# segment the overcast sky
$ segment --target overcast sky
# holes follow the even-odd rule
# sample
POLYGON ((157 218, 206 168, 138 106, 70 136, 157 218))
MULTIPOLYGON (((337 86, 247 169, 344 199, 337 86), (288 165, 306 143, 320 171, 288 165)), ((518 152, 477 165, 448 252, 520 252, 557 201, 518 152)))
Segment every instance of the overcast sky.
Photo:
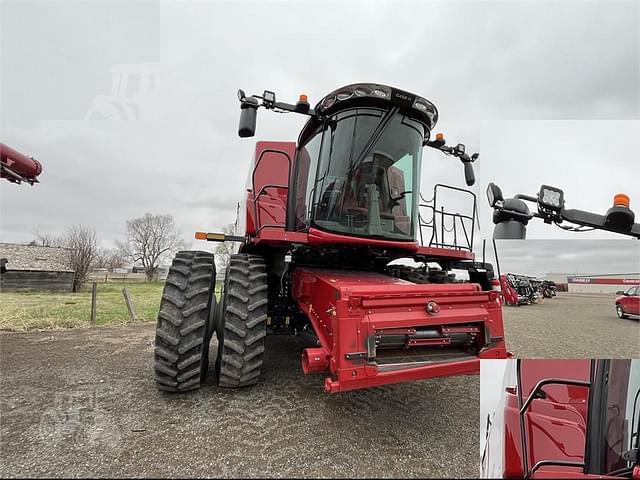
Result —
MULTIPOLYGON (((295 140, 305 117, 260 112, 256 139, 237 138, 238 104, 235 91, 241 87, 251 94, 273 89, 283 101, 295 101, 299 93, 307 93, 312 103, 339 86, 359 81, 384 82, 424 96, 439 106, 439 127, 452 143, 465 142, 469 150, 482 152, 477 168, 482 235, 491 236, 490 216, 483 193, 489 180, 498 181, 506 195, 536 192, 541 182, 563 187, 569 206, 605 212, 614 193, 626 190, 640 215, 639 160, 639 1, 601 2, 335 2, 107 2, 1 0, 0 140, 44 163, 42 183, 33 187, 0 183, 0 241, 28 242, 35 225, 43 232, 59 233, 72 224, 93 225, 108 246, 125 234, 125 220, 147 212, 172 214, 187 239, 196 230, 216 230, 235 220, 235 203, 240 199, 255 143, 260 139, 295 140), (139 121, 84 121, 95 100, 112 90, 111 67, 129 63, 134 73, 150 62, 158 67, 159 87, 136 99, 139 121)), ((464 185, 461 163, 432 151, 424 153, 423 190, 429 191, 436 181, 464 185)), ((553 226, 531 225, 529 238, 570 237, 553 226)))
MULTIPOLYGON (((548 273, 599 274, 640 273, 640 242, 634 239, 625 239, 571 240, 562 239, 558 240, 500 240, 496 242, 500 269, 502 273, 511 273, 535 276, 543 276, 548 273)), ((492 244, 488 242, 486 248, 486 260, 496 267, 496 263, 492 244)), ((481 247, 476 249, 477 255, 481 256, 481 247)))

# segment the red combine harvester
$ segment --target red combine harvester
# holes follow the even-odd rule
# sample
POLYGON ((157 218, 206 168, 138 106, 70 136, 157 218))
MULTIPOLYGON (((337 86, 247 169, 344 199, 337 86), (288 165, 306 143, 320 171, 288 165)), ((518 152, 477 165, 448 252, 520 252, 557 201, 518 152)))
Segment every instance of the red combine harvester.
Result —
POLYGON ((25 182, 32 185, 38 182, 37 177, 42 173, 42 165, 34 158, 23 154, 4 144, 0 143, 0 178, 6 178, 8 181, 19 184, 25 182))
POLYGON ((430 137, 439 115, 434 105, 422 97, 384 85, 355 83, 326 95, 313 110, 303 95, 295 105, 277 102, 273 92, 250 96, 239 90, 241 113, 239 136, 254 136, 258 108, 310 116, 296 142, 257 142, 239 220, 244 236, 197 232, 196 239, 240 242, 239 252, 230 258, 219 303, 214 295, 215 269, 213 254, 199 251, 178 252, 169 271, 158 320, 155 354, 155 375, 160 389, 180 392, 198 388, 206 377, 210 337, 215 333, 219 341, 216 368, 219 386, 242 387, 259 382, 267 334, 294 334, 310 343, 302 352, 302 371, 325 375, 324 389, 331 393, 434 377, 478 373, 480 358, 506 358, 499 292, 492 290, 493 270, 490 264, 476 261, 472 251, 476 204, 472 191, 438 184, 430 201, 420 200, 421 153, 425 145, 462 160, 467 185, 475 183, 472 164, 479 154, 467 155, 464 145, 447 146, 442 134, 430 137), (446 190, 468 195, 473 201, 473 215, 451 214, 438 206, 437 193, 446 190), (469 272, 466 283, 455 279, 454 268, 469 272), (421 244, 423 227, 432 230, 429 242, 421 244), (420 216, 421 207, 429 213, 420 216))
POLYGON ((508 362, 499 402, 494 415, 488 415, 486 441, 482 458, 481 477, 486 478, 627 478, 640 479, 640 359, 580 360, 512 360, 508 362))

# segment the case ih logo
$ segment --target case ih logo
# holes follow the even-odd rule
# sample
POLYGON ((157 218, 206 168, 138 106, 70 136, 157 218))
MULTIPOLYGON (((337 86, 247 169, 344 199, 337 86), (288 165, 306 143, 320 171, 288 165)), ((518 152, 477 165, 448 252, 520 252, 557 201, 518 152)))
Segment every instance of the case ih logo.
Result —
POLYGON ((392 89, 391 96, 394 103, 402 107, 411 107, 415 99, 415 96, 398 90, 392 89))
POLYGON ((599 284, 622 285, 640 285, 640 279, 618 278, 606 278, 598 277, 600 278, 588 277, 568 277, 568 283, 575 284, 599 284))
POLYGON ((411 100, 411 97, 402 93, 395 91, 394 93, 394 97, 400 99, 400 100, 409 101, 411 100))
POLYGON ((592 278, 576 277, 572 277, 568 278, 568 283, 591 283, 592 278))

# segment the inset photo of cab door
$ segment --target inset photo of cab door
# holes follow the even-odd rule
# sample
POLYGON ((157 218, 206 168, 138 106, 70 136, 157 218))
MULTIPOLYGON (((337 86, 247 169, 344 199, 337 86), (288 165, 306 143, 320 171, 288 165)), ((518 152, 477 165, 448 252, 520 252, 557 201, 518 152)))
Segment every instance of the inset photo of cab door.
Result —
POLYGON ((481 366, 481 429, 480 448, 481 478, 640 478, 640 359, 511 360, 484 360, 481 366))

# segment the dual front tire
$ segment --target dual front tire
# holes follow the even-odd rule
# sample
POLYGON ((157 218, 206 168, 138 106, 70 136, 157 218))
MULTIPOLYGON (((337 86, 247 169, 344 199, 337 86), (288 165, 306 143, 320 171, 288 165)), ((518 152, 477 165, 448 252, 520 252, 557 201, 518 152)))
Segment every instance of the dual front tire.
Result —
POLYGON ((156 330, 154 364, 156 384, 162 391, 181 392, 198 389, 206 380, 209 364, 209 345, 214 332, 218 339, 218 351, 215 368, 219 386, 232 388, 254 385, 259 381, 264 354, 267 312, 267 275, 264 259, 258 255, 240 254, 232 255, 226 271, 223 291, 218 303, 215 294, 216 277, 214 257, 212 253, 199 251, 183 251, 177 253, 169 270, 161 301, 156 330))

